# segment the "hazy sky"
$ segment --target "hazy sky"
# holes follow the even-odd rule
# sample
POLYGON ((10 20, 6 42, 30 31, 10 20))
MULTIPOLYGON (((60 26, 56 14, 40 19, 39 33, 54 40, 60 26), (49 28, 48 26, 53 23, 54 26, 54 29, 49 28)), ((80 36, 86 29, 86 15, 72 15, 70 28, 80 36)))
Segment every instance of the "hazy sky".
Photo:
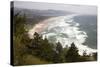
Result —
POLYGON ((87 14, 92 15, 96 15, 97 13, 97 7, 95 6, 79 5, 74 5, 60 4, 49 3, 35 2, 30 2, 18 1, 14 1, 14 6, 17 7, 31 9, 35 9, 46 10, 50 9, 57 10, 62 10, 66 11, 73 12, 80 14, 86 14, 89 15, 87 14))

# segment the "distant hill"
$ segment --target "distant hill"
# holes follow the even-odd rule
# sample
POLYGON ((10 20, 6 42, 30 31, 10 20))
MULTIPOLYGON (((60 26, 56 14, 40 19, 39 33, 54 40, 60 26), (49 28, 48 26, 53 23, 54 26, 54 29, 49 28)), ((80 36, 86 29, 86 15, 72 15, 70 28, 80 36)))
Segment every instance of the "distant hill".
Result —
POLYGON ((53 9, 43 10, 31 9, 18 8, 15 7, 14 10, 15 13, 20 12, 21 12, 21 14, 25 13, 28 17, 32 17, 33 15, 36 16, 62 16, 70 14, 74 14, 71 12, 64 11, 60 10, 51 10, 53 9))
POLYGON ((25 14, 27 18, 26 22, 27 20, 27 24, 32 25, 33 25, 39 22, 40 21, 47 19, 51 17, 62 16, 70 14, 74 14, 73 13, 59 10, 51 10, 53 9, 44 10, 30 9, 20 8, 14 7, 14 11, 13 9, 14 13, 14 15, 18 13, 20 13, 20 15, 24 15, 25 14))

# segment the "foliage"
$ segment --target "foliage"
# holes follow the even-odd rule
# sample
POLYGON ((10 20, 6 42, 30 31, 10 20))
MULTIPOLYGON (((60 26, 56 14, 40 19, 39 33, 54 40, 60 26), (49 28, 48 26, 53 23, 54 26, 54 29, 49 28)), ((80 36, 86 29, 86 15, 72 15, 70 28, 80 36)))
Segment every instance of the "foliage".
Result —
POLYGON ((34 64, 39 64, 52 63, 56 63, 71 62, 77 62, 82 61, 80 62, 86 61, 90 61, 97 60, 97 53, 94 53, 93 56, 90 56, 86 54, 86 52, 83 53, 83 56, 80 56, 78 52, 78 50, 74 43, 71 44, 71 47, 67 47, 63 48, 61 43, 59 42, 55 43, 57 44, 51 43, 50 43, 48 39, 45 37, 43 40, 42 36, 43 35, 41 35, 36 32, 34 33, 33 38, 34 39, 30 39, 27 34, 28 30, 27 32, 24 26, 27 24, 25 24, 26 22, 26 16, 24 15, 25 16, 20 16, 19 13, 15 15, 13 19, 13 42, 14 58, 14 64, 12 65, 19 65, 34 64))
POLYGON ((69 62, 77 62, 79 60, 79 56, 80 56, 78 53, 78 49, 76 47, 74 43, 72 43, 70 48, 69 49, 66 54, 66 61, 69 62))
POLYGON ((14 61, 13 65, 22 65, 23 61, 22 56, 23 58, 23 56, 26 52, 26 43, 27 45, 30 41, 30 39, 28 37, 27 32, 24 27, 25 21, 25 14, 24 16, 20 16, 19 13, 15 15, 14 14, 13 23, 13 47, 14 55, 13 59, 14 57, 14 61))

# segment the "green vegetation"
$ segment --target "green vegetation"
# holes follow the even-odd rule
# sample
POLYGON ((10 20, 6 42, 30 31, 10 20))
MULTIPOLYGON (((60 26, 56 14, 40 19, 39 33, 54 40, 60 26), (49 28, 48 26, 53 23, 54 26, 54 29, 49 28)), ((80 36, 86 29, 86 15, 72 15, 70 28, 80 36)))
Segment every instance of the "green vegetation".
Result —
POLYGON ((80 56, 78 52, 78 50, 73 42, 71 45, 71 47, 67 47, 63 48, 60 42, 56 43, 57 44, 50 43, 48 39, 47 38, 43 39, 42 40, 42 35, 39 35, 36 31, 34 34, 34 36, 33 34, 34 39, 30 39, 27 34, 27 32, 25 28, 26 22, 26 18, 25 14, 24 16, 19 16, 21 15, 17 14, 14 16, 13 23, 13 48, 12 48, 14 51, 14 55, 13 59, 14 57, 13 61, 14 59, 13 65, 21 65, 36 64, 44 64, 57 63, 61 63, 76 62, 90 61, 94 61, 97 60, 97 53, 93 53, 93 56, 87 55, 85 51, 83 54, 83 56, 80 56))
POLYGON ((79 56, 81 55, 78 54, 78 50, 75 45, 76 44, 72 43, 71 46, 67 52, 65 58, 66 56, 66 61, 69 62, 75 62, 79 61, 79 56))

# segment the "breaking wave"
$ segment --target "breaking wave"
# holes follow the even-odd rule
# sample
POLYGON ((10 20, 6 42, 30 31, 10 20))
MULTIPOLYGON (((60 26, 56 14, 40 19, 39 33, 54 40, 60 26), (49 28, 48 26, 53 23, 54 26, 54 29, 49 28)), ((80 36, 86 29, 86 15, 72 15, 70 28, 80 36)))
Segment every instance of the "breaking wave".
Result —
POLYGON ((73 18, 78 15, 75 14, 73 15, 61 16, 57 17, 53 17, 40 22, 37 24, 31 29, 30 29, 28 33, 29 33, 30 38, 32 38, 32 37, 35 31, 36 32, 37 32, 43 35, 43 39, 45 36, 50 40, 48 41, 55 43, 59 41, 60 43, 61 41, 62 46, 65 47, 67 46, 70 47, 70 45, 73 41, 74 42, 76 46, 79 50, 79 54, 82 55, 85 50, 87 53, 87 54, 91 54, 92 52, 96 52, 96 50, 89 47, 85 44, 84 44, 86 40, 87 37, 88 39, 88 36, 86 32, 79 29, 81 28, 79 28, 80 24, 76 22, 75 22, 73 18))

